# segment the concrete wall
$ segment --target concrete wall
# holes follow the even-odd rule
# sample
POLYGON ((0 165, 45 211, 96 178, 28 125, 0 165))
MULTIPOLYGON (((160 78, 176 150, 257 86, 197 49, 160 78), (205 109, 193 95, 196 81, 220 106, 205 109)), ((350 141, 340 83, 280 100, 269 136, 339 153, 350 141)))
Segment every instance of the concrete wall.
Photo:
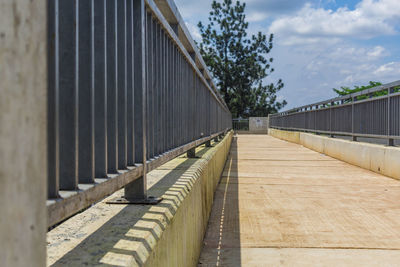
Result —
POLYGON ((0 265, 16 267, 21 266, 45 266, 45 259, 46 213, 45 204, 47 191, 46 182, 46 94, 47 88, 46 75, 47 69, 46 58, 46 0, 29 1, 25 0, 0 0, 0 7, 0 173, 0 265))
POLYGON ((97 266, 102 263, 111 266, 158 266, 162 267, 191 266, 197 266, 198 259, 202 248, 202 242, 207 226, 213 202, 213 197, 226 161, 229 151, 233 135, 230 131, 223 140, 209 148, 202 146, 196 149, 197 158, 193 159, 183 155, 159 167, 148 174, 148 180, 150 184, 149 195, 163 198, 162 202, 154 206, 132 205, 109 205, 104 202, 124 193, 121 191, 68 220, 48 233, 48 265, 63 266, 97 266))
POLYGON ((249 132, 252 133, 265 133, 265 135, 268 131, 268 117, 250 117, 249 120, 249 132))
POLYGON ((326 137, 307 133, 291 131, 285 131, 274 129, 269 129, 269 134, 277 138, 299 144, 316 151, 365 169, 397 179, 400 179, 400 148, 396 147, 389 147, 380 145, 364 143, 326 137))

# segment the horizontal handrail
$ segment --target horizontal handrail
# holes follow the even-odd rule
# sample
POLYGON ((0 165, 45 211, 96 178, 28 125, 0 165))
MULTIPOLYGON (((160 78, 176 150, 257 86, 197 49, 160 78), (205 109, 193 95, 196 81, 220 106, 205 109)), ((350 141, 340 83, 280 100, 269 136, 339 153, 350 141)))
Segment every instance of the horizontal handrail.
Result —
MULTIPOLYGON (((180 52, 184 55, 186 59, 191 65, 191 66, 196 72, 202 80, 202 81, 207 88, 224 108, 229 111, 228 107, 219 93, 214 84, 213 84, 212 88, 204 76, 204 75, 199 69, 196 64, 193 58, 189 53, 180 40, 179 41, 178 33, 176 33, 168 22, 163 16, 161 12, 153 0, 146 0, 147 6, 154 15, 154 16, 159 22, 168 34, 171 39, 172 39, 180 50, 180 52)), ((205 64, 202 57, 197 50, 197 49, 194 45, 193 48, 196 52, 196 56, 200 60, 202 68, 208 72, 208 69, 205 64)), ((179 24, 179 27, 186 28, 185 24, 179 24)), ((187 38, 193 39, 188 34, 187 38)), ((172 1, 167 2, 172 4, 172 1)), ((184 30, 185 34, 188 32, 184 30)), ((214 81, 210 80, 212 83, 214 81)))
POLYGON ((48 0, 48 77, 49 81, 48 96, 48 225, 52 226, 124 186, 126 199, 148 199, 146 173, 166 162, 232 129, 231 113, 215 86, 207 69, 173 2, 169 0, 120 0, 78 1, 48 0), (165 13, 170 12, 167 19, 165 13))
POLYGON ((354 141, 359 137, 380 138, 384 138, 388 140, 388 145, 394 145, 394 139, 400 139, 400 94, 397 89, 400 87, 400 80, 390 83, 347 95, 295 108, 282 112, 270 115, 270 127, 279 129, 296 130, 333 135, 345 135, 352 136, 354 141), (373 93, 387 91, 387 94, 374 97, 373 93), (357 99, 361 96, 367 96, 370 98, 362 99, 357 99))
MULTIPOLYGON (((382 85, 367 89, 357 92, 346 95, 333 98, 326 100, 313 103, 297 107, 281 112, 274 114, 270 114, 273 115, 282 114, 286 114, 294 112, 297 112, 301 110, 310 110, 313 108, 318 108, 321 106, 328 105, 332 105, 330 104, 335 103, 335 105, 342 105, 341 101, 342 102, 347 100, 352 101, 354 101, 356 97, 363 96, 368 96, 376 92, 378 92, 398 87, 400 86, 400 80, 393 82, 382 85)), ((389 94, 393 94, 393 92, 389 92, 389 94)), ((388 95, 387 95, 383 97, 388 97, 388 95)))

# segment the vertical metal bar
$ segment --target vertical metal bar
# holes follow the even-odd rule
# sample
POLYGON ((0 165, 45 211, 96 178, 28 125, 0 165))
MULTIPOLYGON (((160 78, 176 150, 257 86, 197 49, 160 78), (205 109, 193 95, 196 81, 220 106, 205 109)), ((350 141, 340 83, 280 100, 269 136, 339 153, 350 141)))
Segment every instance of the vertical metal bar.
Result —
POLYGON ((190 97, 190 76, 191 78, 190 71, 190 65, 186 62, 185 61, 185 66, 186 72, 185 76, 186 78, 185 99, 184 104, 185 102, 185 113, 186 117, 185 126, 186 131, 185 134, 185 143, 187 143, 191 141, 190 136, 190 112, 189 114, 190 109, 190 105, 189 101, 190 97))
POLYGON ((173 148, 176 144, 176 140, 175 142, 176 137, 175 130, 176 126, 175 107, 176 103, 175 90, 175 68, 174 70, 175 64, 175 48, 173 43, 172 41, 170 42, 171 48, 170 46, 171 52, 171 104, 172 102, 171 111, 171 126, 172 124, 171 131, 171 148, 173 148))
POLYGON ((388 140, 388 146, 394 146, 394 139, 393 139, 388 136, 391 136, 391 118, 392 120, 391 111, 391 88, 388 88, 387 91, 388 91, 387 98, 387 136, 389 137, 388 140))
POLYGON ((148 155, 148 159, 153 158, 154 156, 154 125, 153 114, 154 102, 153 104, 154 96, 154 80, 155 68, 153 60, 154 58, 154 52, 153 31, 154 33, 153 26, 153 19, 151 13, 148 13, 148 49, 149 53, 148 54, 148 63, 149 71, 149 79, 147 84, 148 96, 148 110, 147 117, 149 124, 147 137, 149 146, 148 155))
POLYGON ((59 185, 61 190, 73 190, 77 189, 78 183, 78 114, 79 110, 78 101, 78 81, 77 73, 79 69, 78 54, 79 11, 78 10, 79 0, 74 1, 62 0, 58 2, 59 6, 59 22, 58 26, 59 38, 58 42, 59 48, 59 64, 58 72, 59 74, 59 156, 60 163, 59 167, 60 175, 60 181, 59 185), (77 26, 75 28, 73 20, 77 26))
POLYGON ((133 84, 135 71, 134 69, 133 46, 133 38, 135 38, 133 34, 133 0, 127 0, 126 18, 127 24, 126 31, 126 35, 127 51, 126 55, 127 63, 127 70, 126 74, 127 84, 127 119, 127 152, 126 150, 127 158, 127 165, 132 166, 135 164, 134 145, 135 140, 134 139, 134 88, 133 84))
POLYGON ((118 129, 118 169, 126 169, 127 165, 127 96, 127 89, 126 70, 127 66, 126 53, 126 0, 118 0, 117 3, 117 62, 117 70, 118 68, 117 77, 117 95, 118 129))
POLYGON ((145 45, 148 52, 146 55, 145 63, 146 65, 146 122, 146 147, 147 155, 146 159, 150 159, 151 149, 150 147, 152 139, 151 136, 152 132, 151 123, 151 115, 150 111, 151 105, 150 103, 151 99, 150 95, 152 83, 150 82, 151 80, 150 75, 151 77, 152 71, 151 73, 152 65, 151 63, 150 65, 150 57, 152 54, 152 52, 150 44, 150 38, 151 24, 149 21, 151 18, 147 10, 145 12, 145 45))
POLYGON ((162 31, 163 41, 163 65, 162 63, 163 69, 163 120, 163 130, 164 132, 163 137, 164 135, 163 142, 163 152, 165 153, 168 149, 167 145, 168 135, 168 114, 167 110, 168 100, 168 82, 167 84, 168 79, 167 74, 168 74, 167 69, 167 37, 164 31, 162 31))
POLYGON ((168 99, 169 97, 168 106, 168 115, 169 113, 168 120, 168 129, 169 127, 168 134, 169 135, 168 142, 168 150, 172 149, 173 145, 173 120, 174 122, 173 109, 174 102, 173 95, 173 82, 172 84, 173 78, 173 70, 172 66, 173 58, 172 47, 172 43, 170 39, 168 38, 167 42, 168 46, 168 64, 167 68, 168 72, 168 99))
POLYGON ((352 110, 351 120, 352 124, 352 139, 353 141, 357 141, 357 137, 354 135, 355 119, 355 115, 354 117, 355 112, 354 103, 355 100, 353 96, 352 98, 352 106, 351 104, 352 110))
POLYGON ((116 4, 117 0, 107 0, 106 3, 107 6, 106 10, 107 24, 106 22, 107 30, 107 47, 106 51, 107 57, 106 61, 107 69, 107 163, 108 173, 117 173, 118 165, 117 161, 118 155, 117 135, 118 131, 117 124, 117 76, 117 59, 116 54, 117 48, 116 43, 117 39, 116 22, 116 4))
POLYGON ((155 49, 156 45, 155 40, 155 22, 153 17, 151 13, 149 13, 149 20, 150 26, 149 24, 151 30, 149 36, 149 42, 151 45, 149 48, 150 61, 149 62, 151 70, 150 83, 151 81, 151 87, 149 87, 150 94, 150 106, 149 108, 150 112, 149 116, 150 120, 150 125, 151 129, 150 136, 150 149, 149 158, 155 158, 155 134, 156 130, 155 113, 156 97, 155 93, 156 89, 156 81, 157 77, 156 74, 155 53, 155 49))
POLYGON ((170 92, 170 71, 171 69, 169 68, 170 64, 170 51, 169 40, 168 36, 165 36, 165 40, 166 50, 165 49, 166 57, 165 67, 166 75, 166 97, 167 99, 166 104, 166 108, 165 106, 167 116, 166 117, 166 137, 167 135, 166 142, 166 150, 167 152, 170 148, 170 139, 171 141, 170 134, 171 121, 170 110, 171 105, 170 92))
POLYGON ((166 123, 166 118, 165 105, 166 101, 165 86, 165 55, 165 37, 163 29, 160 26, 160 38, 161 44, 160 49, 160 60, 161 60, 160 64, 161 72, 161 84, 160 88, 161 92, 160 98, 161 96, 161 109, 160 113, 161 127, 161 153, 164 153, 166 149, 165 147, 166 133, 166 129, 165 127, 166 123))
POLYGON ((183 107, 183 99, 182 101, 183 93, 183 72, 182 67, 183 61, 183 57, 179 51, 178 49, 178 79, 179 83, 178 88, 178 102, 179 100, 178 109, 179 125, 178 129, 179 133, 179 145, 182 145, 183 143, 183 121, 184 123, 183 116, 184 114, 182 109, 183 107))
POLYGON ((153 82, 153 117, 153 126, 154 130, 153 139, 153 157, 156 157, 158 154, 158 119, 158 111, 157 113, 159 103, 158 102, 158 91, 159 85, 158 87, 159 79, 159 74, 158 51, 158 41, 157 36, 158 28, 158 24, 156 20, 152 20, 153 28, 152 36, 153 50, 153 59, 152 63, 154 66, 153 71, 154 69, 153 82))
POLYGON ((48 109, 47 115, 48 119, 47 129, 48 137, 48 198, 58 198, 59 196, 59 149, 59 81, 60 83, 59 69, 59 0, 55 0, 53 1, 49 1, 48 6, 48 71, 48 93, 47 97, 48 109))
POLYGON ((164 151, 164 119, 163 121, 164 115, 164 111, 163 113, 164 105, 164 67, 163 69, 164 59, 163 46, 164 42, 162 30, 161 26, 158 27, 159 41, 159 58, 160 76, 159 91, 159 95, 160 101, 159 99, 160 106, 158 110, 159 114, 158 114, 160 122, 159 144, 159 154, 162 154, 164 151))
POLYGON ((79 93, 79 117, 78 121, 79 129, 79 172, 78 174, 80 183, 94 183, 94 79, 94 64, 93 60, 94 44, 94 34, 92 26, 94 26, 93 17, 94 19, 92 0, 89 1, 79 1, 79 32, 78 30, 79 50, 78 54, 79 56, 78 81, 79 93))
POLYGON ((146 60, 145 31, 145 5, 144 0, 133 0, 133 24, 134 46, 134 67, 135 71, 134 82, 134 121, 135 143, 135 162, 143 164, 143 176, 125 186, 125 197, 141 199, 147 199, 147 185, 146 174, 147 170, 146 157, 146 68, 145 64, 146 60))
POLYGON ((174 59, 173 64, 174 70, 174 103, 175 101, 174 108, 174 136, 174 147, 180 146, 179 145, 179 130, 180 132, 179 125, 179 86, 178 81, 179 77, 178 70, 179 72, 178 65, 178 49, 174 43, 173 49, 174 47, 174 59))
POLYGON ((156 63, 156 69, 157 67, 156 76, 157 74, 155 93, 156 93, 155 98, 156 98, 155 111, 156 130, 155 141, 156 147, 155 156, 159 156, 161 153, 162 137, 160 133, 161 131, 161 114, 160 110, 161 106, 161 83, 162 79, 161 60, 160 48, 161 44, 160 31, 160 25, 156 22, 155 40, 156 48, 156 57, 155 55, 156 63))
POLYGON ((107 34, 106 30, 107 26, 106 9, 106 0, 99 1, 94 1, 94 44, 95 48, 94 55, 94 67, 95 109, 95 177, 102 178, 107 177, 107 53, 106 49, 107 39, 107 34))
POLYGON ((329 126, 330 136, 332 137, 334 136, 332 132, 333 132, 333 128, 332 126, 333 122, 332 121, 333 119, 332 112, 334 104, 334 102, 332 102, 330 103, 329 112, 330 119, 329 122, 329 126))

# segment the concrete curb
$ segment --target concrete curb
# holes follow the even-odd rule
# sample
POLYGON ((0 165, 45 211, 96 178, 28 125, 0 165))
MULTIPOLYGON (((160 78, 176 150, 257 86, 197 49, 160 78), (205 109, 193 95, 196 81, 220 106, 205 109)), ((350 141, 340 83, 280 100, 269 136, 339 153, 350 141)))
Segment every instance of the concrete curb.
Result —
POLYGON ((400 180, 400 149, 395 147, 387 147, 385 146, 351 141, 332 138, 306 133, 293 131, 286 131, 274 129, 269 129, 269 135, 287 141, 303 145, 305 147, 351 164, 392 178, 400 180))
POLYGON ((48 233, 48 265, 61 266, 97 266, 103 264, 113 266, 196 266, 201 251, 203 238, 205 233, 213 202, 214 192, 218 184, 231 144, 233 133, 229 132, 224 139, 211 148, 199 147, 196 152, 201 158, 191 159, 181 156, 161 166, 147 175, 151 187, 149 191, 150 195, 163 197, 163 201, 156 206, 130 205, 110 205, 104 203, 109 199, 119 196, 124 192, 119 191, 108 198, 68 220, 48 233))

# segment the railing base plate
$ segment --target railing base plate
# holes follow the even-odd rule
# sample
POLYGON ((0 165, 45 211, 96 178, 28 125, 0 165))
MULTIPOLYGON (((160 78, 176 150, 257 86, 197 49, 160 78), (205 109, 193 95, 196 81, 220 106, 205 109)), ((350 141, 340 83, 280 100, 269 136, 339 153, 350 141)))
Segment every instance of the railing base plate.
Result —
POLYGON ((122 197, 112 200, 105 202, 108 204, 134 204, 151 205, 155 205, 159 203, 162 199, 163 198, 153 197, 151 196, 146 198, 140 199, 130 199, 124 198, 122 195, 122 197))

